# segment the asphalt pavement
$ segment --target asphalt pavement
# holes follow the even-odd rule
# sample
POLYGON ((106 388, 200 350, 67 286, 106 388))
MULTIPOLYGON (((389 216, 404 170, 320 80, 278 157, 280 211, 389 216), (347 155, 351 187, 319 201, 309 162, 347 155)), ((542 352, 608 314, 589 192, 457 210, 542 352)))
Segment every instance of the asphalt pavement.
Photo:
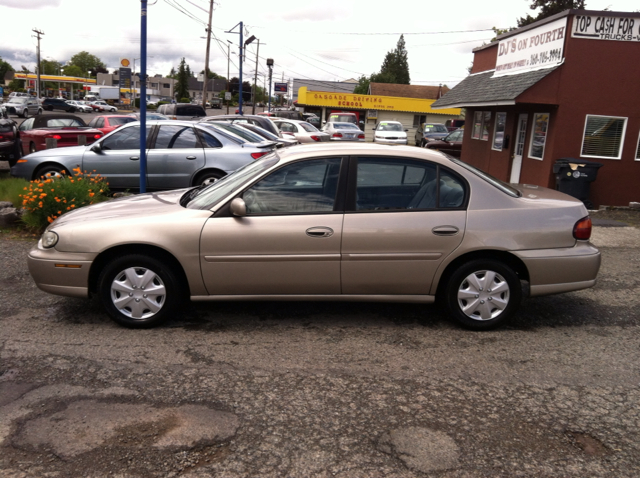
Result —
POLYGON ((640 477, 640 230, 632 227, 595 227, 592 241, 602 250, 603 260, 597 285, 593 289, 526 300, 515 320, 507 327, 491 332, 473 333, 454 326, 435 306, 404 304, 261 302, 192 303, 166 326, 150 330, 128 330, 111 323, 97 301, 52 296, 38 290, 28 274, 24 257, 36 239, 0 240, 0 475, 7 477, 111 476, 126 477, 503 477, 640 477))

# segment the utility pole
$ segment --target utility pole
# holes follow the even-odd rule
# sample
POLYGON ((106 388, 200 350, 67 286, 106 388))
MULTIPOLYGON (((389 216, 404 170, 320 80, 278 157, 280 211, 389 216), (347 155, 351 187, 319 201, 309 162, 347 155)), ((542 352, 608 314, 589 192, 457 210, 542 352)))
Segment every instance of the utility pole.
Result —
POLYGON ((240 35, 239 40, 239 103, 239 114, 242 115, 243 114, 242 107, 243 100, 242 96, 243 68, 243 50, 245 45, 243 40, 244 30, 243 22, 241 21, 229 31, 225 31, 225 33, 235 33, 240 35), (237 27, 239 27, 239 32, 234 32, 233 30, 237 27))
MULTIPOLYGON (((231 41, 227 40, 228 44, 228 60, 227 81, 227 92, 230 93, 230 83, 229 85, 230 77, 230 66, 229 68, 230 62, 230 49, 231 41)), ((227 107, 227 114, 229 114, 229 101, 230 100, 226 99, 227 107)))
POLYGON ((258 60, 259 56, 259 52, 260 40, 258 39, 257 45, 256 58, 256 62, 254 79, 253 92, 253 99, 252 114, 255 115, 256 105, 256 98, 257 82, 258 60))
POLYGON ((40 42, 41 36, 45 33, 34 28, 32 31, 35 33, 38 41, 37 50, 37 70, 36 93, 36 97, 39 99, 41 95, 40 94, 41 85, 40 84, 40 69, 41 71, 40 64, 40 42))
POLYGON ((211 32, 212 15, 213 9, 214 0, 210 0, 209 19, 207 30, 207 37, 206 52, 204 73, 203 84, 202 106, 206 109, 207 85, 209 80, 208 76, 209 70, 209 56, 210 52, 211 32))
POLYGON ((271 95, 272 75, 272 69, 274 64, 274 60, 268 57, 267 61, 267 65, 269 69, 269 80, 268 101, 268 113, 270 113, 271 109, 271 95))

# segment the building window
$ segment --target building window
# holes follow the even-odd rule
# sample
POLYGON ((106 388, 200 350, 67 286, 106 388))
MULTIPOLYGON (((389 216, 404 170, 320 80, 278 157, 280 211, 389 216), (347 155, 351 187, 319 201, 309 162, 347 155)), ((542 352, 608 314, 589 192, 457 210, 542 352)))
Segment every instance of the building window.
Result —
POLYGON ((494 131, 492 150, 502 151, 504 142, 505 127, 506 121, 507 112, 498 112, 496 115, 496 119, 494 131))
POLYGON ((537 113, 534 114, 529 153, 529 158, 542 160, 543 158, 549 122, 549 113, 537 113))
POLYGON ((163 88, 170 88, 170 84, 168 83, 164 83, 163 86, 163 88))
POLYGON ((426 115, 414 115, 413 123, 413 127, 416 128, 426 122, 426 115))
POLYGON ((156 88, 157 90, 158 86, 158 83, 151 83, 151 88, 156 88))
POLYGON ((614 117, 591 115, 587 115, 586 119, 583 139, 581 156, 586 157, 617 159, 621 159, 622 146, 626 129, 627 117, 614 117))
POLYGON ((472 139, 478 139, 488 141, 489 137, 489 126, 491 119, 491 111, 476 111, 474 114, 474 120, 472 132, 472 139))

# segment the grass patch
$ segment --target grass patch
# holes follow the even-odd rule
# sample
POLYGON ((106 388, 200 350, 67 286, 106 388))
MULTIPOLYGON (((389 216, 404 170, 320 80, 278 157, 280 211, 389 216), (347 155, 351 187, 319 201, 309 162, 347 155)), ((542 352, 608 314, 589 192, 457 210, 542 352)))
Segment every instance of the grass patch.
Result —
POLYGON ((23 179, 19 178, 8 177, 0 180, 0 201, 7 201, 12 203, 17 208, 21 207, 22 200, 21 195, 25 192, 24 188, 29 186, 29 182, 23 179))

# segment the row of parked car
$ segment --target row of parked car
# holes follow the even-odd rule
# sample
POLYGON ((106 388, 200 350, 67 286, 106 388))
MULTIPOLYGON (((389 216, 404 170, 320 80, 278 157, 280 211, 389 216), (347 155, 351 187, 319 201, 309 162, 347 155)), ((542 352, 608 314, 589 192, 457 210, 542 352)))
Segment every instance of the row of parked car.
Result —
POLYGON ((92 101, 66 100, 63 98, 45 98, 41 101, 34 97, 30 96, 15 96, 9 97, 3 105, 9 114, 25 118, 41 114, 45 111, 64 111, 70 113, 81 112, 85 113, 98 112, 117 112, 117 107, 108 104, 104 101, 92 101))

